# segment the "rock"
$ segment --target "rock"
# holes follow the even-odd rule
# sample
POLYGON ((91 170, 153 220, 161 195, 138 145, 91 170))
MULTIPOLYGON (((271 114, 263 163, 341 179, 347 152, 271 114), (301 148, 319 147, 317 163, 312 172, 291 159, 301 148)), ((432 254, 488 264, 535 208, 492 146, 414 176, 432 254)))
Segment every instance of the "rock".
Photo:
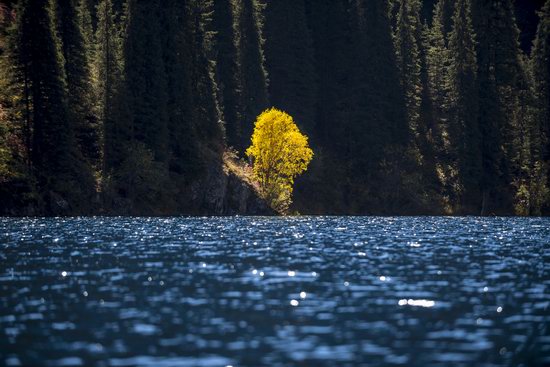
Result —
POLYGON ((192 188, 194 198, 203 196, 199 201, 200 212, 207 215, 261 215, 272 216, 277 214, 264 200, 259 197, 254 187, 233 172, 218 165, 213 165, 206 177, 206 179, 192 188))
POLYGON ((243 180, 232 172, 227 172, 227 182, 223 204, 223 208, 222 215, 265 215, 272 216, 277 214, 274 210, 270 208, 266 201, 260 198, 257 194, 256 190, 248 183, 243 180))
POLYGON ((200 205, 206 215, 223 215, 223 204, 226 193, 228 182, 227 176, 221 166, 221 164, 216 164, 211 167, 205 177, 205 181, 200 183, 199 187, 195 188, 197 193, 202 193, 202 199, 200 205))

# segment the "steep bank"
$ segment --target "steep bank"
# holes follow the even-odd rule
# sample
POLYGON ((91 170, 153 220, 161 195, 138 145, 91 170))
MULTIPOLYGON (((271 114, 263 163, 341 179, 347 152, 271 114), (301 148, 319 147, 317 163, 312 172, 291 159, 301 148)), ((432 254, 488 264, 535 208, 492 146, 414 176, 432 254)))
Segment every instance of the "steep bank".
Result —
POLYGON ((221 165, 213 165, 214 169, 209 169, 204 179, 196 182, 191 188, 191 201, 197 204, 194 214, 207 215, 278 215, 258 194, 258 189, 255 184, 250 178, 250 168, 242 162, 238 161, 234 155, 226 152, 223 157, 221 165))
POLYGON ((215 158, 201 176, 190 184, 170 189, 173 196, 161 199, 154 205, 142 206, 139 197, 134 200, 119 196, 107 199, 107 194, 99 192, 84 205, 72 202, 58 193, 50 191, 40 195, 32 183, 25 179, 9 182, 5 182, 0 185, 0 216, 48 216, 115 215, 161 216, 176 215, 264 215, 268 216, 277 215, 259 195, 254 183, 250 180, 246 165, 227 154, 220 158, 215 158))

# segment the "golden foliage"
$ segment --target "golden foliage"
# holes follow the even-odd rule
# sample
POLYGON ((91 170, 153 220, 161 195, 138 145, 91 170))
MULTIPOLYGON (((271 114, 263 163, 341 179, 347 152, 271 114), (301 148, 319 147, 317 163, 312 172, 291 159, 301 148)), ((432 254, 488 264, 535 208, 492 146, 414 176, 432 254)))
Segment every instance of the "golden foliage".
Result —
POLYGON ((313 157, 313 152, 308 145, 308 138, 300 132, 292 117, 286 113, 275 108, 271 108, 260 114, 257 118, 252 138, 252 145, 246 150, 246 154, 253 159, 253 176, 258 181, 261 193, 270 203, 275 210, 285 213, 291 202, 291 197, 295 177, 307 170, 308 165, 313 157))

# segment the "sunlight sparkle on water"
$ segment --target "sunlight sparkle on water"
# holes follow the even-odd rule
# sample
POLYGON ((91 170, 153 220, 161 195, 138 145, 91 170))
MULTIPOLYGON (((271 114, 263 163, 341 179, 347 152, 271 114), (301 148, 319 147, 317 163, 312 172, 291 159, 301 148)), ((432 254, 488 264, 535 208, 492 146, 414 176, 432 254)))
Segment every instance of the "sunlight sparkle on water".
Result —
POLYGON ((544 276, 550 269, 546 258, 550 226, 550 218, 346 217, 302 217, 298 218, 180 217, 171 219, 135 217, 48 219, 1 218, 0 223, 0 287, 3 296, 0 305, 0 366, 49 364, 53 365, 234 366, 258 365, 349 366, 459 365, 466 367, 491 363, 496 367, 511 365, 546 365, 550 339, 545 337, 550 302, 544 276), (298 241, 292 233, 306 234, 298 241), (339 233, 334 227, 348 227, 339 233), (497 239, 506 229, 509 235, 497 239))
POLYGON ((435 305, 435 301, 431 300, 419 299, 420 300, 408 299, 402 299, 397 303, 401 306, 408 305, 410 306, 425 307, 427 308, 432 307, 435 305))

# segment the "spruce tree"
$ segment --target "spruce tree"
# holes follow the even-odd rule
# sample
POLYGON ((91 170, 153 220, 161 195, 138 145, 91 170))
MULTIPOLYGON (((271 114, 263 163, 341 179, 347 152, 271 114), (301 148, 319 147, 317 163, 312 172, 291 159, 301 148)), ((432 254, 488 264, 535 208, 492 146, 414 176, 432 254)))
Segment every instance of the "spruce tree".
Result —
POLYGON ((405 99, 409 137, 404 153, 400 159, 395 161, 394 166, 390 172, 398 170, 402 172, 401 183, 407 192, 407 196, 414 198, 409 205, 418 206, 434 206, 434 203, 428 203, 423 198, 435 198, 434 192, 436 181, 432 149, 428 145, 428 131, 431 124, 429 120, 431 112, 427 111, 431 103, 429 99, 428 90, 423 90, 428 88, 427 57, 423 49, 423 32, 420 18, 421 2, 417 0, 401 0, 396 11, 396 20, 394 37, 401 84, 405 99))
POLYGON ((519 32, 515 23, 514 10, 510 0, 501 0, 488 2, 473 2, 474 28, 478 38, 479 101, 480 110, 479 123, 482 139, 482 183, 483 201, 482 214, 499 213, 524 212, 529 205, 526 171, 530 157, 524 154, 525 139, 529 134, 521 108, 527 104, 526 100, 528 85, 523 59, 519 45, 519 32))
POLYGON ((86 16, 82 1, 76 0, 57 0, 57 7, 58 33, 61 39, 65 73, 67 78, 68 104, 68 117, 74 125, 76 137, 82 154, 90 165, 98 165, 100 157, 99 132, 98 120, 93 107, 94 100, 90 66, 91 66, 90 54, 88 50, 90 45, 86 43, 92 41, 85 36, 83 25, 86 16))
POLYGON ((93 179, 88 167, 84 164, 74 136, 76 126, 70 121, 67 106, 67 87, 66 76, 63 69, 64 61, 60 42, 55 29, 55 14, 52 2, 24 1, 19 4, 16 28, 16 41, 17 73, 22 85, 26 109, 25 114, 28 121, 31 138, 31 162, 38 181, 40 191, 44 194, 46 212, 53 213, 69 210, 88 210, 90 195, 93 189, 93 179), (62 204, 55 196, 60 194, 70 205, 62 204))
POLYGON ((223 112, 223 116, 226 138, 229 145, 234 145, 239 139, 241 119, 241 112, 242 108, 239 96, 239 91, 243 88, 240 84, 238 57, 239 53, 236 36, 240 32, 235 28, 238 26, 236 22, 236 11, 235 7, 231 1, 214 1, 214 9, 212 21, 212 25, 216 33, 215 44, 216 42, 216 54, 217 76, 220 98, 220 106, 223 112))
POLYGON ((253 129, 253 124, 257 115, 268 107, 268 78, 265 66, 263 29, 265 5, 258 0, 236 0, 234 4, 235 19, 236 25, 235 42, 238 48, 237 65, 237 72, 239 83, 237 88, 240 110, 237 115, 238 122, 233 133, 228 134, 228 143, 242 153, 248 147, 253 129), (234 140, 231 139, 234 134, 234 140))
POLYGON ((349 149, 353 149, 348 143, 347 138, 352 134, 347 130, 351 116, 353 102, 350 98, 350 81, 354 78, 350 72, 352 64, 350 37, 351 27, 349 18, 346 13, 346 1, 336 1, 306 2, 306 9, 309 9, 309 22, 311 26, 315 57, 315 66, 317 73, 317 96, 316 133, 325 148, 337 155, 342 156, 349 153, 349 149))
POLYGON ((447 0, 439 0, 434 7, 431 27, 424 29, 425 35, 424 51, 426 59, 427 89, 426 93, 431 105, 431 116, 434 122, 429 130, 435 157, 435 169, 438 189, 442 202, 444 213, 455 213, 458 200, 456 186, 457 188, 456 159, 453 154, 450 136, 450 116, 451 98, 450 94, 451 86, 451 55, 447 45, 444 25, 446 16, 445 8, 447 0))
POLYGON ((96 96, 100 120, 103 127, 103 175, 105 181, 112 172, 121 162, 125 156, 124 150, 130 138, 130 128, 122 125, 122 110, 124 70, 123 43, 125 28, 119 20, 123 17, 115 12, 112 0, 100 0, 96 8, 97 25, 94 37, 95 43, 93 71, 96 96))
POLYGON ((451 58, 448 49, 446 45, 443 22, 444 15, 443 10, 443 5, 446 0, 441 0, 435 5, 432 21, 432 26, 426 30, 426 58, 429 95, 432 102, 434 123, 434 143, 440 162, 445 160, 446 150, 450 143, 448 140, 448 124, 449 118, 448 114, 450 102, 449 98, 450 80, 450 62, 451 58))
POLYGON ((398 58, 398 63, 401 73, 401 84, 405 94, 407 111, 407 118, 411 132, 416 136, 418 133, 418 128, 420 113, 420 108, 422 89, 420 78, 421 73, 419 52, 420 19, 419 15, 420 7, 420 2, 417 0, 401 0, 397 17, 397 27, 395 36, 396 42, 396 50, 398 58))
POLYGON ((122 47, 110 50, 121 52, 123 63, 114 58, 114 71, 124 72, 119 76, 114 74, 113 79, 118 85, 113 98, 113 120, 109 122, 111 129, 106 131, 106 145, 112 143, 119 145, 112 151, 118 153, 117 161, 112 162, 107 199, 122 200, 127 211, 137 214, 148 213, 159 213, 167 202, 166 195, 169 191, 167 168, 169 155, 166 74, 163 60, 161 30, 160 26, 161 8, 158 1, 144 1, 130 0, 124 9, 124 16, 119 18, 119 23, 123 28, 120 36, 113 40, 117 46, 122 43, 122 47))
POLYGON ((167 82, 163 57, 160 19, 161 15, 161 5, 159 1, 141 1, 133 0, 129 2, 128 23, 124 48, 125 68, 125 91, 130 113, 130 120, 131 140, 142 144, 153 153, 155 160, 165 163, 168 159, 168 123, 167 100, 167 82))
MULTIPOLYGON (((550 212, 550 142, 549 1, 543 8, 530 60, 521 51, 512 0, 475 1, 471 0, 275 0, 152 0, 20 0, 12 13, 12 1, 0 3, 0 182, 35 182, 44 213, 87 212, 95 184, 90 167, 102 164, 105 210, 135 214, 202 211, 209 189, 203 186, 222 173, 223 151, 230 145, 242 152, 249 146, 254 118, 272 103, 292 115, 314 143, 315 156, 310 171, 300 180, 295 197, 300 210, 321 213, 424 213, 441 212, 472 214, 537 214, 550 212), (16 13, 15 26, 4 20, 16 13), (435 4, 432 17, 424 15, 435 4)), ((0 191, 0 203, 15 190, 5 184, 0 191)))
POLYGON ((90 0, 77 0, 77 10, 79 18, 79 27, 82 34, 86 55, 90 63, 89 69, 93 70, 93 65, 96 47, 95 43, 94 34, 94 24, 93 20, 94 16, 92 14, 94 9, 90 4, 90 0))
POLYGON ((441 184, 440 179, 437 174, 437 165, 438 151, 437 146, 440 132, 436 118, 434 102, 431 92, 430 85, 429 53, 430 47, 430 38, 429 27, 425 21, 420 28, 418 37, 419 41, 420 77, 421 87, 419 113, 419 121, 417 133, 417 138, 418 150, 421 158, 420 163, 422 175, 422 183, 427 191, 430 191, 432 196, 441 197, 441 184))
POLYGON ((194 88, 192 84, 192 60, 193 50, 188 43, 187 37, 185 33, 187 29, 186 24, 187 15, 186 4, 178 0, 171 0, 163 3, 161 23, 163 27, 161 35, 163 42, 162 49, 166 76, 169 149, 169 170, 174 180, 181 186, 181 182, 190 181, 193 176, 194 178, 202 165, 200 155, 198 151, 198 141, 195 131, 192 113, 194 88))
MULTIPOLYGON (((16 116, 20 111, 19 104, 13 95, 18 95, 19 89, 16 83, 12 65, 16 62, 13 56, 13 31, 10 31, 15 20, 12 6, 9 4, 0 4, 0 182, 5 184, 17 176, 22 175, 26 172, 25 166, 30 152, 30 143, 25 149, 25 144, 26 132, 21 122, 16 116), (15 148, 19 145, 19 149, 15 148)), ((9 190, 6 186, 6 191, 9 190)))
POLYGON ((444 37, 447 45, 448 45, 448 36, 451 31, 453 26, 453 22, 452 18, 454 13, 455 7, 455 1, 451 0, 439 0, 435 7, 437 15, 441 24, 441 30, 444 37))
POLYGON ((265 35, 266 41, 265 45, 266 63, 269 76, 269 94, 273 105, 289 113, 300 127, 305 128, 306 133, 310 135, 314 133, 315 99, 315 89, 316 85, 314 63, 314 58, 311 35, 306 19, 305 6, 304 1, 283 0, 268 3, 266 8, 265 35))
POLYGON ((186 32, 188 47, 191 52, 190 66, 191 74, 190 82, 193 93, 191 103, 193 107, 192 112, 195 130, 198 135, 199 141, 204 144, 204 150, 210 150, 218 156, 223 149, 224 144, 223 140, 224 134, 222 120, 222 111, 220 105, 220 94, 217 83, 216 70, 216 41, 212 18, 213 8, 213 0, 196 0, 189 3, 187 7, 186 32))
MULTIPOLYGON (((544 215, 550 214, 550 196, 548 190, 550 187, 550 174, 548 169, 550 165, 550 53, 550 1, 547 0, 539 15, 540 21, 535 39, 533 45, 531 59, 531 71, 533 80, 534 98, 534 111, 535 117, 532 128, 532 152, 534 165, 532 168, 534 198, 536 203, 540 203, 544 215), (540 178, 546 175, 546 179, 540 178)), ((535 210, 534 214, 540 213, 535 210)))
MULTIPOLYGON (((421 193, 424 189, 419 168, 422 159, 415 147, 417 143, 418 111, 420 95, 403 85, 405 75, 413 80, 416 87, 420 89, 418 47, 418 29, 408 28, 413 34, 407 34, 406 40, 410 40, 413 53, 404 58, 403 49, 398 50, 399 40, 394 44, 387 11, 387 4, 383 1, 363 1, 365 18, 364 25, 365 53, 364 66, 365 106, 372 116, 368 119, 374 122, 373 129, 366 129, 373 136, 365 142, 371 146, 370 152, 375 159, 376 165, 368 177, 371 188, 370 210, 379 213, 391 212, 399 206, 403 212, 424 206, 421 193), (411 67, 412 74, 402 68, 403 64, 411 67), (416 121, 410 122, 408 116, 414 116, 416 121)), ((414 19, 396 19, 396 28, 405 31, 404 22, 411 20, 416 23, 417 11, 405 4, 400 4, 399 10, 407 10, 405 13, 414 19)))
MULTIPOLYGON (((405 97, 403 90, 400 86, 400 76, 395 48, 392 41, 391 30, 387 13, 387 8, 383 1, 364 1, 364 43, 362 48, 365 52, 363 61, 364 67, 365 105, 373 112, 371 120, 377 124, 373 127, 382 135, 373 138, 388 146, 405 146, 409 139, 409 130, 407 124, 405 97), (384 90, 383 95, 378 92, 384 90)), ((381 146, 382 152, 385 147, 381 146)))
POLYGON ((478 96, 477 73, 476 42, 471 17, 470 0, 458 0, 455 4, 455 11, 453 17, 453 28, 449 35, 449 49, 451 56, 451 76, 450 81, 451 113, 450 130, 454 153, 456 157, 460 186, 458 195, 459 199, 460 211, 469 214, 479 214, 481 207, 481 192, 480 188, 481 168, 480 131, 478 125, 478 96))
MULTIPOLYGON (((336 98, 341 103, 333 108, 343 116, 329 122, 335 132, 329 136, 338 137, 340 146, 336 146, 342 155, 344 167, 349 167, 346 175, 351 178, 348 186, 340 188, 347 193, 344 198, 348 210, 358 213, 373 212, 382 213, 388 206, 382 202, 398 202, 403 198, 396 198, 402 194, 403 182, 396 171, 409 171, 405 166, 407 145, 410 137, 404 94, 400 82, 400 75, 392 35, 387 3, 383 1, 359 1, 351 8, 342 5, 339 12, 343 17, 342 23, 335 23, 345 48, 340 55, 344 57, 342 72, 343 92, 336 98), (391 186, 395 188, 390 192, 383 188, 391 186), (348 14, 354 14, 350 19, 348 14), (347 70, 352 70, 351 76, 347 70)), ((337 19, 333 9, 331 19, 337 19)), ((341 68, 336 64, 331 69, 341 68)), ((333 74, 334 70, 326 71, 333 74)))

